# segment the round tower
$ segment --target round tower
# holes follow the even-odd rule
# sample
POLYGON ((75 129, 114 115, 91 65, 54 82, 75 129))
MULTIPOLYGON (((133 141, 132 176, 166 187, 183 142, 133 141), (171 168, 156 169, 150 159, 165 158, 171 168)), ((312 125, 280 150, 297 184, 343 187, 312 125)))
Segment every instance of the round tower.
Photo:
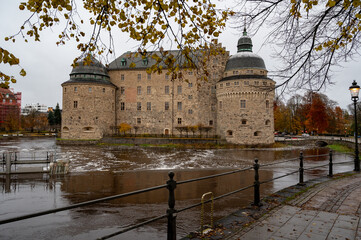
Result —
POLYGON ((274 143, 274 126, 273 107, 275 82, 271 79, 267 77, 267 70, 263 59, 252 51, 253 44, 251 39, 247 34, 246 28, 244 30, 243 35, 238 41, 236 54, 230 57, 226 64, 224 75, 222 79, 217 83, 217 134, 230 143, 250 145, 263 144, 270 144, 274 143))
POLYGON ((61 131, 62 139, 101 139, 104 135, 112 134, 112 127, 116 126, 115 113, 115 96, 116 86, 111 83, 107 70, 100 62, 93 57, 81 59, 73 69, 70 75, 70 79, 62 84, 63 94, 62 126, 61 131))

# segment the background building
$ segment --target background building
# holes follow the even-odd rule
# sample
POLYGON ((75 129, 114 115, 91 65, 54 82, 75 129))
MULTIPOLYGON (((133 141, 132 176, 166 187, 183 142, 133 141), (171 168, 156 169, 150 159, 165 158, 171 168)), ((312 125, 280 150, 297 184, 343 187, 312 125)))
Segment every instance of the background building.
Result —
POLYGON ((21 92, 17 92, 15 93, 13 89, 8 89, 0 88, 0 129, 4 130, 8 130, 19 129, 20 123, 20 119, 21 99, 21 92))
POLYGON ((24 108, 21 109, 21 114, 24 115, 28 115, 31 111, 35 111, 43 113, 47 113, 48 111, 48 106, 47 106, 43 104, 37 103, 35 104, 26 104, 24 108))

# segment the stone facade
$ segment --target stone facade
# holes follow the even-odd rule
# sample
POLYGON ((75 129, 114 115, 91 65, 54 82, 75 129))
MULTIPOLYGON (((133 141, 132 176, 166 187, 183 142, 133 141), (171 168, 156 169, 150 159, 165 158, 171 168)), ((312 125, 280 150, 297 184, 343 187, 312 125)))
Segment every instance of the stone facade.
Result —
POLYGON ((86 66, 81 62, 79 67, 75 67, 70 75, 70 80, 62 84, 63 88, 63 108, 62 139, 98 139, 112 134, 116 126, 125 123, 132 127, 132 133, 140 134, 179 135, 181 127, 200 126, 208 127, 209 135, 217 135, 229 142, 240 144, 269 144, 274 142, 273 133, 273 113, 274 81, 269 79, 262 59, 253 53, 238 53, 230 58, 228 51, 209 58, 207 68, 209 72, 208 81, 199 80, 201 73, 195 69, 182 69, 183 80, 172 80, 166 68, 160 73, 147 74, 147 68, 154 64, 153 58, 135 57, 134 53, 126 52, 111 63, 106 70, 96 59, 91 66, 86 66))

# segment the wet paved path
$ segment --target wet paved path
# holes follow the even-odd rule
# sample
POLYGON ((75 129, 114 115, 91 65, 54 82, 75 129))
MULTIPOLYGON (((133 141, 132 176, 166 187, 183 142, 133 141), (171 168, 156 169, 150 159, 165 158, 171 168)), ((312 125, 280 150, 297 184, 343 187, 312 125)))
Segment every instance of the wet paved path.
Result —
POLYGON ((351 176, 331 181, 321 183, 310 189, 294 199, 290 201, 285 205, 281 205, 262 217, 255 223, 250 226, 223 238, 224 239, 245 239, 249 240, 260 239, 272 239, 276 240, 297 239, 301 240, 308 239, 316 240, 327 239, 361 240, 361 174, 351 176))

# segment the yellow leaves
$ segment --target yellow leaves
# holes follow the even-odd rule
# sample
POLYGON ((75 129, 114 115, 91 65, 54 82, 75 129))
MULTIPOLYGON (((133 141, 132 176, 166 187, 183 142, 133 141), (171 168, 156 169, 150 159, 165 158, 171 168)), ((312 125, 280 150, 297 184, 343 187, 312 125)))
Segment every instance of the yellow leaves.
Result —
POLYGON ((333 0, 329 0, 326 5, 327 7, 331 7, 330 8, 335 6, 336 5, 336 1, 333 0))
POLYGON ((26 71, 24 69, 20 69, 22 70, 19 72, 20 75, 24 77, 25 75, 26 77, 26 71))
POLYGON ((133 62, 128 66, 131 68, 135 68, 136 66, 137 65, 133 62))
POLYGON ((22 4, 20 4, 19 7, 20 10, 24 10, 25 8, 26 7, 22 4))

